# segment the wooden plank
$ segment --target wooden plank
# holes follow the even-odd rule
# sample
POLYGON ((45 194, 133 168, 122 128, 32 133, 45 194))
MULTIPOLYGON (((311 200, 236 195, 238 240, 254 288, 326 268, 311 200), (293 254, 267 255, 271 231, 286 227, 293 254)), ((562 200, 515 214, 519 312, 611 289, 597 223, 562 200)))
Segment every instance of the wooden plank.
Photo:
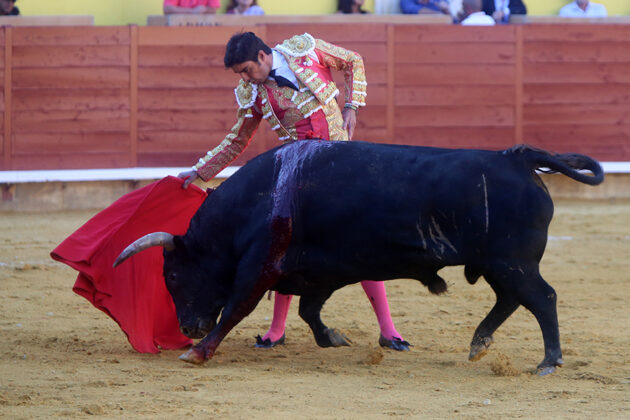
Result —
POLYGON ((80 154, 74 153, 52 154, 41 154, 35 151, 28 155, 19 155, 14 157, 13 170, 47 170, 70 169, 86 169, 109 168, 121 168, 130 166, 128 159, 128 153, 89 153, 80 154))
POLYGON ((227 27, 168 27, 148 26, 146 27, 139 27, 139 46, 163 46, 168 45, 197 46, 225 46, 232 35, 242 30, 243 32, 252 31, 256 32, 262 38, 264 35, 264 28, 251 26, 239 28, 227 27))
POLYGON ((607 104, 543 104, 539 105, 524 105, 524 120, 526 125, 568 124, 575 124, 590 125, 588 124, 603 125, 607 124, 614 125, 630 124, 630 113, 627 105, 607 104))
POLYGON ((360 109, 359 114, 357 120, 357 129, 364 129, 383 128, 387 127, 387 106, 370 105, 360 109))
POLYGON ((223 67, 224 63, 225 45, 204 45, 200 46, 196 45, 161 45, 159 46, 151 45, 139 47, 139 66, 144 67, 167 67, 171 66, 184 67, 223 67))
POLYGON ((469 65, 457 64, 397 64, 395 71, 395 77, 397 86, 442 85, 510 85, 514 83, 515 77, 515 68, 513 65, 489 64, 473 64, 469 65))
POLYGON ((344 46, 344 43, 369 42, 380 42, 385 43, 387 40, 387 32, 385 24, 366 23, 344 23, 328 24, 300 23, 296 24, 286 23, 281 24, 267 24, 267 41, 270 46, 274 45, 297 34, 308 33, 315 37, 337 45, 344 46))
MULTIPOLYGON (((395 43, 397 44, 436 43, 473 43, 500 42, 513 43, 515 39, 514 27, 507 25, 499 25, 491 27, 448 25, 430 25, 426 26, 414 25, 397 25, 395 43)), ((408 48, 414 48, 412 45, 408 48)))
POLYGON ((128 28, 124 26, 108 27, 104 26, 90 27, 78 26, 80 27, 34 27, 14 28, 14 46, 28 46, 47 45, 51 46, 74 45, 82 46, 95 45, 128 45, 130 41, 128 28))
POLYGON ((202 27, 223 26, 241 27, 248 26, 278 24, 286 24, 289 19, 291 24, 296 25, 351 24, 412 24, 416 25, 437 24, 452 24, 452 17, 440 14, 407 15, 401 14, 394 15, 362 14, 340 14, 312 15, 297 15, 293 14, 289 16, 281 14, 273 15, 248 16, 224 14, 176 14, 165 16, 148 16, 147 25, 184 26, 202 27))
POLYGON ((228 86, 237 87, 239 76, 229 69, 212 67, 208 68, 184 67, 139 67, 139 88, 223 88, 228 86))
POLYGON ((43 26, 47 27, 62 26, 90 26, 94 25, 94 16, 90 15, 68 15, 30 16, 21 15, 17 16, 0 16, 0 26, 25 27, 32 27, 43 26))
POLYGON ((425 127, 459 127, 468 126, 472 127, 487 126, 514 126, 514 108, 511 106, 506 106, 502 105, 494 106, 434 106, 396 107, 397 127, 411 127, 421 129, 425 127))
POLYGON ((630 42, 589 42, 575 43, 563 41, 527 42, 524 47, 524 61, 528 63, 545 63, 549 62, 554 63, 590 62, 605 63, 611 62, 630 63, 630 42))
POLYGON ((13 50, 13 64, 15 68, 28 67, 82 67, 105 66, 115 67, 118 66, 129 66, 129 45, 78 46, 74 45, 68 46, 39 46, 16 46, 13 50))
POLYGON ((392 142, 389 137, 387 128, 383 127, 368 128, 358 127, 355 132, 354 136, 352 140, 359 141, 365 141, 381 143, 386 143, 391 144, 392 142))
POLYGON ((630 104, 630 84, 620 84, 616 83, 600 84, 581 84, 559 83, 557 84, 526 84, 524 88, 524 103, 529 104, 630 104))
POLYGON ((397 127, 395 133, 396 139, 396 143, 403 144, 422 146, 453 148, 480 148, 494 150, 499 150, 507 148, 514 144, 514 130, 510 127, 483 126, 477 127, 425 127, 415 130, 411 130, 407 128, 397 127))
POLYGON ((33 111, 26 113, 16 113, 12 120, 14 133, 68 133, 115 132, 128 134, 129 128, 129 111, 123 110, 64 111, 33 111))
POLYGON ((101 132, 79 133, 17 133, 13 135, 13 141, 14 145, 13 150, 14 155, 28 155, 34 152, 55 154, 64 153, 110 153, 114 152, 119 153, 127 152, 128 148, 128 136, 124 133, 105 133, 101 132))
POLYGON ((28 89, 13 89, 13 110, 18 111, 71 110, 83 111, 86 110, 129 110, 129 89, 28 89))
POLYGON ((153 131, 148 129, 144 129, 139 132, 138 143, 138 154, 153 153, 195 153, 196 157, 188 163, 189 167, 211 148, 219 144, 228 132, 210 132, 206 130, 201 131, 189 130, 161 130, 153 131))
POLYGON ((130 74, 129 96, 130 100, 129 129, 129 157, 130 165, 134 167, 137 166, 138 132, 138 120, 137 116, 138 110, 138 46, 138 27, 134 25, 129 26, 130 36, 130 54, 129 58, 130 64, 129 68, 130 74))
POLYGON ((396 100, 395 79, 395 25, 388 25, 387 30, 387 74, 386 97, 386 129, 385 140, 389 143, 394 142, 395 118, 395 104, 396 100))
POLYGON ((143 89, 139 90, 139 109, 146 110, 214 110, 233 109, 236 114, 237 106, 233 87, 226 87, 224 88, 199 88, 163 89, 159 88, 143 89))
POLYGON ((190 130, 194 127, 195 130, 202 130, 210 133, 216 132, 223 136, 232 128, 236 121, 235 109, 231 109, 217 110, 210 112, 203 110, 144 110, 140 109, 138 112, 139 132, 164 130, 168 131, 179 130, 190 130))
POLYGON ((122 67, 101 67, 97 68, 25 68, 15 72, 13 79, 13 88, 56 88, 79 89, 102 88, 110 89, 114 88, 128 88, 129 84, 129 69, 122 67))
POLYGON ((338 44, 344 48, 348 49, 357 53, 361 56, 365 63, 377 63, 381 64, 387 62, 387 44, 382 42, 342 42, 344 43, 338 44))
POLYGON ((630 83, 630 63, 537 63, 535 64, 524 64, 524 83, 588 83, 630 83))
POLYGON ((515 105, 515 93, 513 85, 476 86, 456 85, 458 86, 446 85, 439 86, 420 86, 398 87, 395 91, 396 100, 395 105, 400 106, 428 105, 515 105))
POLYGON ((532 126, 525 127, 524 140, 529 144, 541 146, 558 153, 565 152, 582 153, 604 161, 630 161, 630 125, 592 125, 569 124, 565 125, 554 125, 532 126))
POLYGON ((600 25, 588 24, 558 25, 534 24, 525 26, 524 35, 524 41, 527 43, 534 41, 546 41, 574 43, 603 42, 627 42, 630 38, 630 25, 600 25))
POLYGON ((3 166, 5 170, 13 169, 14 163, 12 157, 12 137, 13 129, 12 96, 13 74, 12 66, 12 50, 14 31, 10 26, 4 29, 5 38, 4 51, 4 61, 5 65, 3 77, 4 93, 3 134, 2 150, 3 156, 3 166))
POLYGON ((470 63, 476 64, 487 63, 515 63, 515 44, 511 43, 497 42, 489 42, 474 44, 458 42, 443 43, 435 42, 423 42, 411 46, 408 44, 395 44, 395 59, 396 63, 470 63))
POLYGON ((515 140, 517 144, 521 144, 523 137, 523 72, 523 27, 519 25, 516 29, 516 56, 515 71, 516 69, 514 88, 515 86, 515 140))

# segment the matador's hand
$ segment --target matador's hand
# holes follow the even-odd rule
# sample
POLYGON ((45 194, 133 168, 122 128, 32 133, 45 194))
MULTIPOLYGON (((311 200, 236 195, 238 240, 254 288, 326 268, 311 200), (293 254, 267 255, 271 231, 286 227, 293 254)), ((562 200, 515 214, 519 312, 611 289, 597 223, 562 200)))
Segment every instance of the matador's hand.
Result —
POLYGON ((357 112, 350 108, 345 108, 342 110, 343 122, 343 127, 348 133, 348 140, 352 140, 357 121, 357 112))
POLYGON ((197 172, 192 170, 190 171, 186 171, 179 174, 178 173, 178 178, 184 179, 185 180, 182 186, 183 189, 185 189, 193 182, 197 179, 199 178, 199 176, 197 172))

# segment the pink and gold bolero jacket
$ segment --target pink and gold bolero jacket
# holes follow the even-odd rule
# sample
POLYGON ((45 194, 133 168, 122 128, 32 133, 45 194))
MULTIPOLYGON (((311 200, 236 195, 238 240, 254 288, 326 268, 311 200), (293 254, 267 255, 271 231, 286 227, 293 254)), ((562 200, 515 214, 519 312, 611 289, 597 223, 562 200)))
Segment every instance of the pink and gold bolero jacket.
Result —
POLYGON ((288 141, 315 138, 330 140, 348 140, 347 132, 342 128, 343 120, 338 104, 334 99, 338 96, 339 92, 332 78, 331 69, 343 71, 345 75, 345 103, 357 107, 365 106, 366 91, 367 85, 362 57, 356 53, 318 39, 314 39, 309 33, 294 36, 275 47, 285 58, 298 80, 298 91, 287 87, 278 87, 273 79, 261 84, 252 83, 241 80, 235 91, 238 106, 237 121, 223 141, 199 160, 193 168, 203 180, 209 180, 235 159, 248 145, 262 119, 267 120, 281 141, 288 141))

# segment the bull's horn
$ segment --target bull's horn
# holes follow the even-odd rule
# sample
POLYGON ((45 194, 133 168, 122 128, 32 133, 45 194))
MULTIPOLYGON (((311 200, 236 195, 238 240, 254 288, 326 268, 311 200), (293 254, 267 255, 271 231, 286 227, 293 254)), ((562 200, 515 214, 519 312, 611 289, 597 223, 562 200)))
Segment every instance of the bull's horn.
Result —
POLYGON ((175 245, 173 240, 174 236, 172 234, 165 232, 156 232, 145 235, 128 246, 118 257, 112 266, 115 268, 127 259, 141 251, 156 246, 160 246, 170 251, 174 249, 175 245))

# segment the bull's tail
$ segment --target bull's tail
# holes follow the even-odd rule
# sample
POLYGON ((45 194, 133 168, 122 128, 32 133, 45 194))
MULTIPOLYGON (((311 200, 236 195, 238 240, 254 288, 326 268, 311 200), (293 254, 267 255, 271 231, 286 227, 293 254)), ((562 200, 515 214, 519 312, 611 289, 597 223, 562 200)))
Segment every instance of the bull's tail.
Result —
POLYGON ((526 158, 532 167, 546 173, 561 173, 577 181, 590 185, 598 185, 604 181, 604 173, 600 164, 593 159, 585 155, 571 153, 561 154, 553 154, 544 150, 527 145, 517 145, 503 152, 507 154, 523 154, 526 158), (591 171, 592 175, 579 172, 585 170, 591 171))

